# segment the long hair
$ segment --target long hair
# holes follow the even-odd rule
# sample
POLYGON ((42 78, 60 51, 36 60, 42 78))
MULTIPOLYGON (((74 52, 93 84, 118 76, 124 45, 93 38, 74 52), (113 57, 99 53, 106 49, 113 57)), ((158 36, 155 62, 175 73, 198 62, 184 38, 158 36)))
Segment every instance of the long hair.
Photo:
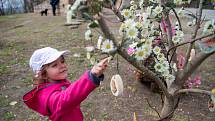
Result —
POLYGON ((46 68, 48 65, 43 65, 45 66, 42 66, 41 70, 37 73, 33 75, 33 81, 35 85, 36 85, 47 82, 48 81, 47 77, 47 73, 46 68))

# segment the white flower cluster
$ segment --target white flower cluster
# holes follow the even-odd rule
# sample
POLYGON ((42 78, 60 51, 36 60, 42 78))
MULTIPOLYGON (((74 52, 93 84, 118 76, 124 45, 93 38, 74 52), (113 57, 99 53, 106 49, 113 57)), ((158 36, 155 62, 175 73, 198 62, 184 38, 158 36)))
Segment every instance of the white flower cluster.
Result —
MULTIPOLYGON (((168 87, 170 86, 175 79, 175 76, 171 74, 169 70, 170 70, 170 65, 166 58, 165 57, 163 53, 161 53, 161 48, 157 46, 155 46, 153 50, 153 52, 156 56, 157 60, 156 63, 154 67, 156 72, 158 72, 164 77, 168 87)), ((175 72, 176 70, 177 72, 177 68, 175 62, 172 66, 175 72)))

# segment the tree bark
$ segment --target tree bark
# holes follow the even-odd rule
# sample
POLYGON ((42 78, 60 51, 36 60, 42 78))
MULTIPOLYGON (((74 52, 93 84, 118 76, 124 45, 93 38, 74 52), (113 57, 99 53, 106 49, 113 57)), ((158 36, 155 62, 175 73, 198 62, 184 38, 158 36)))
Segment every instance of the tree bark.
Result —
POLYGON ((24 7, 25 13, 31 12, 35 12, 34 11, 33 1, 29 0, 24 0, 24 7))

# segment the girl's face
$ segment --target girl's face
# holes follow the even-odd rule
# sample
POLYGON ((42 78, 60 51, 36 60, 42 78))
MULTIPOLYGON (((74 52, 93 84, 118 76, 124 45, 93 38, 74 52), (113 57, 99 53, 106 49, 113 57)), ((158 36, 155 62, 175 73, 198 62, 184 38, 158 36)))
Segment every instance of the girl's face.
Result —
POLYGON ((67 66, 65 62, 65 60, 63 56, 60 57, 56 60, 53 62, 49 64, 48 65, 46 68, 47 76, 48 80, 50 80, 54 81, 59 80, 66 79, 68 75, 67 66))

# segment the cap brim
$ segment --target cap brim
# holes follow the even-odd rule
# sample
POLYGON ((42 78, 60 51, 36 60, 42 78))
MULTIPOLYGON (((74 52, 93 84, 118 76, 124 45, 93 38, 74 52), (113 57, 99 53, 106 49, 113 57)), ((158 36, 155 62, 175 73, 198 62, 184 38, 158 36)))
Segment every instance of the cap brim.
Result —
POLYGON ((60 51, 57 53, 51 56, 46 62, 47 63, 43 63, 45 64, 43 65, 51 63, 58 59, 58 58, 63 55, 67 55, 71 52, 67 50, 64 51, 60 51))

